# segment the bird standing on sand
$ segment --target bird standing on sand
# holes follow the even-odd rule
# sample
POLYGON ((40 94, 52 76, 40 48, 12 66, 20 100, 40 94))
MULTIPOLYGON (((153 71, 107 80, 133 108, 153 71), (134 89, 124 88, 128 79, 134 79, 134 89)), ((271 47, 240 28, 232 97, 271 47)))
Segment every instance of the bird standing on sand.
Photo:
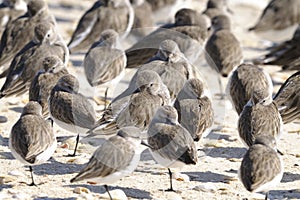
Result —
POLYGON ((248 150, 244 156, 239 170, 239 178, 242 183, 247 190, 253 193, 261 192, 265 192, 265 200, 268 200, 268 194, 270 190, 278 184, 279 184, 283 176, 284 169, 282 161, 276 151, 276 140, 272 135, 264 134, 255 139, 254 143, 248 150))
POLYGON ((73 34, 71 40, 68 45, 69 49, 71 53, 82 51, 89 49, 93 43, 99 40, 101 32, 107 29, 112 29, 121 35, 121 39, 125 38, 130 31, 132 27, 134 20, 134 12, 129 0, 107 0, 103 1, 96 1, 94 5, 82 16, 78 24, 76 29, 73 34))
MULTIPOLYGON (((126 57, 125 52, 121 49, 120 44, 119 37, 118 33, 111 29, 107 29, 101 33, 100 41, 93 44, 93 45, 88 52, 85 57, 84 62, 84 71, 89 84, 93 87, 101 85, 109 85, 113 85, 117 84, 124 74, 126 63, 126 57)), ((106 103, 109 86, 108 86, 105 92, 105 109, 106 107, 106 103)))
MULTIPOLYGON (((230 21, 228 17, 224 15, 220 15, 212 18, 212 24, 213 32, 211 36, 208 40, 205 47, 206 52, 205 55, 206 60, 209 66, 215 70, 219 73, 224 77, 227 77, 232 70, 236 67, 241 64, 243 60, 243 56, 241 47, 239 42, 234 35, 230 32, 231 26, 230 21)), ((220 91, 222 95, 224 93, 222 84, 220 76, 219 81, 220 91)))
POLYGON ((142 148, 141 143, 140 134, 140 130, 135 127, 124 127, 118 131, 117 135, 110 138, 96 150, 85 167, 73 178, 71 180, 72 184, 74 182, 85 180, 97 183, 103 184, 111 200, 113 199, 108 189, 107 183, 108 184, 114 183, 123 177, 127 176, 133 172, 137 166, 140 159, 140 155, 145 148, 142 148))
POLYGON ((186 165, 191 164, 195 165, 198 159, 196 146, 190 133, 178 123, 178 117, 177 112, 175 108, 171 106, 161 106, 157 111, 149 126, 148 133, 147 131, 148 138, 148 142, 150 149, 151 153, 156 161, 163 166, 168 168, 170 179, 170 188, 166 191, 173 191, 172 178, 172 173, 170 168, 180 168, 186 165))
POLYGON ((79 93, 78 94, 79 87, 79 83, 77 79, 72 75, 68 74, 61 77, 58 81, 55 86, 51 91, 48 103, 50 115, 53 121, 62 128, 74 133, 77 133, 76 142, 74 152, 71 156, 75 156, 77 147, 79 140, 79 134, 85 134, 89 129, 93 128, 96 122, 96 115, 93 106, 86 97, 79 93))
POLYGON ((57 146, 57 141, 50 124, 42 118, 42 109, 38 102, 33 101, 29 101, 23 109, 20 119, 16 122, 12 128, 9 138, 9 147, 14 157, 24 164, 29 165, 31 176, 32 182, 29 186, 34 186, 35 184, 33 176, 33 171, 32 166, 44 163, 52 156, 57 146))

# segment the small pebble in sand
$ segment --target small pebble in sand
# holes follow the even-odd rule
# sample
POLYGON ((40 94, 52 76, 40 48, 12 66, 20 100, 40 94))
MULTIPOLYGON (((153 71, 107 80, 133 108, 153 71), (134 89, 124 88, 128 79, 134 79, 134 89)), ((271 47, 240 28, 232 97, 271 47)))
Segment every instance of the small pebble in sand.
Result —
POLYGON ((7 117, 3 116, 0 116, 0 123, 6 123, 8 121, 7 117))

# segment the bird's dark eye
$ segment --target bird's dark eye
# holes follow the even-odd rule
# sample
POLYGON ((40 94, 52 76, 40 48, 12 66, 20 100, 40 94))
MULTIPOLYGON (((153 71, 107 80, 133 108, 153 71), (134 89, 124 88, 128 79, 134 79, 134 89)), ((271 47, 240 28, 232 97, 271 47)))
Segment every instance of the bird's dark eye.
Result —
POLYGON ((274 12, 278 12, 279 10, 279 8, 277 7, 275 7, 273 8, 274 12))
POLYGON ((150 85, 152 88, 153 84, 153 83, 151 83, 150 85))
POLYGON ((47 34, 48 39, 50 36, 50 34, 47 34))

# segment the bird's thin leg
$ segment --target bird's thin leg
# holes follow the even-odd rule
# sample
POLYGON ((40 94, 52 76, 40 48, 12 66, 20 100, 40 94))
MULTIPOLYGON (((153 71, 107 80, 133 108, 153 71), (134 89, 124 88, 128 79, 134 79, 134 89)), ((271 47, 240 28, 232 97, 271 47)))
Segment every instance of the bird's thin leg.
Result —
POLYGON ((108 189, 108 187, 109 186, 105 185, 104 186, 110 198, 110 200, 114 200, 113 199, 108 189))
POLYGON ((269 200, 268 199, 269 192, 267 192, 265 196, 265 200, 269 200))
POLYGON ((165 191, 168 191, 175 192, 172 185, 172 173, 169 167, 168 169, 170 182, 170 188, 167 190, 165 191))
POLYGON ((107 107, 106 103, 107 105, 107 101, 108 91, 109 87, 107 87, 105 93, 104 98, 105 96, 104 101, 104 109, 105 111, 107 107))
POLYGON ((67 157, 75 157, 76 155, 76 153, 79 141, 79 133, 76 138, 75 148, 73 154, 68 154, 67 157))
POLYGON ((33 172, 32 166, 29 166, 29 170, 31 174, 31 178, 32 180, 31 184, 28 185, 30 186, 37 186, 34 181, 33 172))
POLYGON ((221 78, 221 76, 218 76, 218 80, 220 92, 221 101, 222 100, 226 97, 225 96, 224 90, 221 78))

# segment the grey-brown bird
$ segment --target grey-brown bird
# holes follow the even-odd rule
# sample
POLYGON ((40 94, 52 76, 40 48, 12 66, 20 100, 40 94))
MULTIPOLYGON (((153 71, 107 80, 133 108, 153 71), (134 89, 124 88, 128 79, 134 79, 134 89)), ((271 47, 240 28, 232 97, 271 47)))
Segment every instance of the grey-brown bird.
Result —
POLYGON ((214 120, 214 114, 211 101, 206 95, 204 91, 204 85, 200 79, 193 78, 186 81, 184 86, 179 93, 175 101, 174 106, 178 113, 178 120, 181 125, 188 130, 191 135, 195 141, 199 141, 202 137, 206 137, 209 133, 214 120))
POLYGON ((144 149, 141 145, 140 130, 135 127, 124 127, 118 131, 117 135, 110 138, 101 145, 93 154, 89 161, 86 165, 75 177, 71 179, 71 183, 84 180, 93 182, 103 184, 111 200, 113 199, 108 189, 107 184, 111 184, 126 176, 130 175, 136 168, 140 160, 140 155, 144 149))
POLYGON ((276 46, 271 48, 271 51, 264 55, 254 60, 254 63, 266 65, 275 65, 282 66, 282 70, 286 71, 289 70, 299 70, 300 68, 300 59, 299 61, 300 53, 300 44, 299 46, 300 40, 300 26, 298 26, 297 30, 296 30, 292 39, 287 41, 283 42, 276 46))
POLYGON ((297 119, 299 119, 300 115, 300 95, 299 91, 300 87, 300 70, 289 77, 282 85, 277 93, 274 97, 274 101, 277 105, 282 118, 284 124, 289 123, 297 119))
POLYGON ((170 188, 166 191, 173 191, 172 178, 172 173, 170 168, 180 168, 186 165, 192 164, 195 165, 198 160, 197 154, 197 150, 193 139, 188 131, 178 123, 178 117, 177 112, 175 108, 171 106, 161 106, 157 111, 153 119, 152 120, 147 133, 148 137, 147 141, 149 145, 151 153, 156 161, 163 166, 168 168, 169 173, 170 177, 170 188))
MULTIPOLYGON (((207 42, 205 46, 205 52, 206 50, 205 57, 208 65, 219 73, 224 77, 227 77, 232 70, 236 67, 241 64, 243 60, 243 56, 241 47, 239 42, 236 38, 231 32, 231 27, 230 20, 227 16, 223 15, 219 15, 212 19, 212 24, 213 32, 207 42)), ((219 81, 221 93, 223 93, 223 87, 221 81, 221 77, 219 77, 219 81)))
POLYGON ((101 32, 107 29, 113 29, 121 35, 121 38, 125 38, 130 31, 132 27, 134 19, 134 12, 129 0, 100 0, 95 2, 95 3, 89 10, 84 13, 79 22, 76 29, 73 34, 68 46, 71 53, 87 50, 91 47, 92 44, 100 39, 101 32))
POLYGON ((202 13, 206 15, 211 19, 212 19, 216 16, 223 14, 226 15, 228 13, 232 13, 228 6, 228 1, 226 0, 209 0, 208 2, 207 0, 206 10, 202 13))
POLYGON ((272 96, 273 89, 273 85, 270 77, 268 73, 267 73, 262 69, 255 65, 249 64, 241 64, 233 71, 229 78, 228 85, 227 83, 226 93, 228 97, 233 105, 238 115, 241 113, 244 107, 251 98, 252 93, 255 89, 260 88, 266 91, 268 91, 270 96, 272 96))
POLYGON ((282 160, 279 156, 276 151, 276 139, 272 135, 266 134, 257 137, 254 143, 248 150, 244 156, 239 170, 239 178, 242 183, 246 189, 252 193, 265 192, 265 200, 268 200, 268 195, 269 191, 279 184, 283 176, 284 169, 282 160))
POLYGON ((35 101, 39 102, 42 107, 42 114, 44 118, 50 117, 49 116, 48 101, 51 91, 61 77, 69 73, 65 66, 62 60, 56 56, 50 56, 45 58, 44 58, 43 62, 42 62, 44 70, 40 71, 35 77, 31 83, 29 90, 29 100, 31 101, 35 101))
POLYGON ((157 51, 161 42, 167 39, 175 41, 178 45, 180 49, 185 55, 192 64, 199 56, 202 52, 203 48, 203 42, 207 37, 207 23, 205 17, 196 11, 191 9, 182 9, 176 12, 175 19, 175 24, 168 24, 159 28, 143 38, 128 49, 126 50, 127 60, 127 68, 134 68, 146 63, 157 51))
POLYGON ((185 83, 188 79, 193 77, 193 73, 191 67, 189 63, 178 47, 177 43, 171 40, 165 40, 160 43, 159 49, 154 57, 147 63, 141 66, 133 77, 129 85, 129 88, 134 89, 134 87, 130 87, 130 85, 135 85, 136 78, 138 73, 144 70, 151 70, 157 72, 160 76, 162 81, 167 87, 170 93, 170 96, 173 102, 175 100, 177 95, 182 88, 185 83))
POLYGON ((149 33, 150 31, 154 26, 155 25, 154 22, 153 18, 154 18, 152 11, 152 7, 151 7, 150 3, 145 0, 130 0, 134 10, 134 22, 132 27, 131 34, 138 37, 142 37, 149 33))
POLYGON ((10 66, 6 81, 5 82, 1 89, 0 98, 5 97, 16 95, 24 94, 29 88, 32 81, 39 70, 43 70, 43 65, 42 63, 44 58, 50 55, 55 55, 62 59, 65 63, 68 62, 69 53, 65 43, 61 38, 56 31, 54 26, 50 23, 41 23, 36 26, 34 30, 35 32, 35 36, 32 41, 27 44, 14 58, 10 66))
POLYGON ((268 40, 276 42, 283 41, 291 39, 293 34, 297 27, 300 22, 300 2, 297 0, 289 0, 285 1, 277 0, 271 0, 267 6, 263 11, 257 23, 252 27, 248 30, 253 31, 268 40))
POLYGON ((4 0, 0 5, 0 37, 1 37, 3 32, 5 29, 7 24, 11 21, 12 21, 26 13, 27 9, 27 3, 23 0, 4 0))
POLYGON ((68 74, 61 77, 58 81, 55 86, 51 91, 48 103, 50 115, 53 120, 56 124, 62 128, 74 133, 77 133, 76 144, 74 152, 71 156, 75 156, 76 154, 77 145, 79 140, 79 134, 84 134, 90 129, 94 127, 96 122, 96 116, 95 111, 91 102, 84 96, 78 92, 79 88, 79 83, 76 77, 70 74, 68 74))
MULTIPOLYGON (((108 123, 115 119, 122 110, 127 106, 130 101, 132 95, 141 92, 142 87, 141 86, 147 85, 152 83, 157 84, 159 85, 159 89, 156 93, 161 97, 163 101, 163 105, 169 105, 171 104, 171 100, 168 88, 163 84, 160 77, 155 71, 149 70, 144 70, 140 72, 139 72, 137 76, 137 79, 135 89, 129 88, 117 97, 113 99, 109 106, 105 110, 100 120, 98 120, 97 125, 98 126, 102 125, 103 124, 108 123)), ((129 85, 129 87, 134 87, 130 85, 129 85)))
POLYGON ((14 157, 18 160, 24 164, 29 166, 30 169, 32 182, 29 186, 34 186, 35 184, 33 176, 33 170, 31 166, 45 163, 53 154, 57 146, 57 141, 51 126, 42 116, 42 109, 38 102, 33 101, 29 101, 25 106, 19 119, 13 126, 9 138, 9 147, 14 157))
POLYGON ((276 104, 273 100, 269 93, 266 89, 257 88, 253 91, 250 102, 244 106, 244 108, 239 117, 238 124, 238 129, 239 135, 244 145, 248 147, 252 146, 256 138, 261 135, 268 134, 273 136, 277 141, 283 133, 283 126, 282 119, 279 112, 276 104))
MULTIPOLYGON (((122 106, 121 111, 116 113, 117 116, 107 123, 106 121, 100 120, 95 128, 90 131, 88 137, 89 138, 96 136, 101 135, 105 137, 110 136, 116 133, 121 127, 130 126, 134 126, 138 128, 143 132, 148 130, 148 127, 157 109, 164 104, 164 97, 160 95, 161 87, 161 83, 158 78, 158 80, 144 80, 144 73, 140 73, 137 79, 137 85, 139 92, 131 94, 127 103, 122 106)), ((111 108, 114 109, 114 107, 111 108)))
POLYGON ((35 34, 34 28, 37 24, 42 23, 52 23, 54 26, 56 23, 54 16, 49 12, 47 3, 43 0, 30 0, 27 5, 28 8, 26 13, 22 16, 12 21, 7 25, 5 30, 1 38, 0 47, 0 66, 2 73, 0 77, 5 77, 8 72, 7 70, 11 62, 18 52, 28 43, 33 39, 35 34))
MULTIPOLYGON (((100 40, 92 45, 92 46, 86 55, 84 61, 84 69, 85 75, 90 85, 94 87, 101 85, 107 85, 107 88, 105 92, 105 103, 107 98, 107 93, 110 85, 117 84, 124 74, 126 63, 126 57, 125 53, 121 48, 119 38, 119 34, 115 31, 111 29, 107 29, 101 33, 100 40)), ((106 103, 105 106, 106 109, 106 103)))

